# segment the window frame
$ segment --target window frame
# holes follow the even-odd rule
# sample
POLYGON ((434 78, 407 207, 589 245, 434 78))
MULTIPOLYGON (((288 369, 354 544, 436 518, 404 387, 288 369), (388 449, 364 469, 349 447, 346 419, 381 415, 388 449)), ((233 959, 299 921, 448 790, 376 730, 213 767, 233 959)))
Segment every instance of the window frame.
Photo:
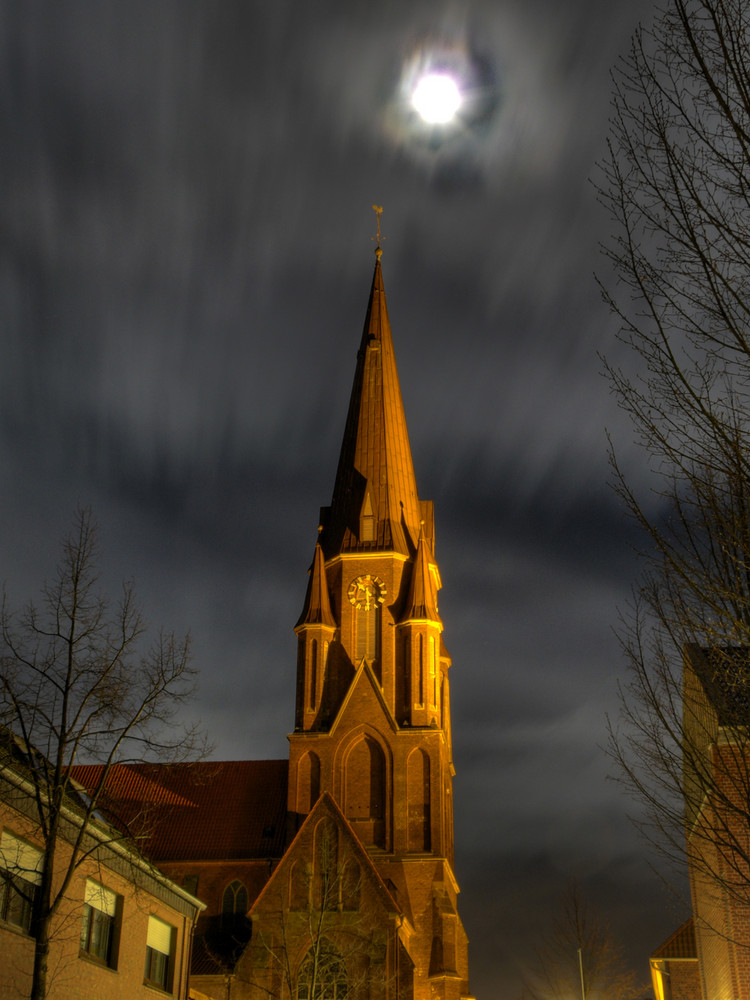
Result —
POLYGON ((34 908, 42 877, 41 868, 43 853, 40 848, 5 828, 0 835, 0 920, 6 925, 26 934, 30 933, 34 908))
POLYGON ((144 984, 167 993, 173 993, 174 963, 176 928, 154 914, 150 914, 148 920, 147 939, 144 972, 144 984), (162 937, 169 932, 169 940, 168 951, 163 951, 164 944, 160 946, 156 944, 157 939, 162 937))
POLYGON ((342 955, 328 940, 322 939, 319 944, 320 948, 317 961, 314 954, 314 947, 310 948, 300 964, 296 978, 295 993, 295 1000, 347 1000, 349 993, 348 970, 342 955), (314 988, 312 982, 310 972, 314 973, 315 981, 314 988))
POLYGON ((7 869, 3 869, 0 879, 0 921, 5 924, 27 934, 30 933, 33 910, 39 887, 31 882, 11 873, 7 869))
POLYGON ((221 924, 222 928, 233 928, 237 925, 243 923, 246 919, 249 906, 249 896, 247 888, 241 880, 235 878, 226 886, 222 895, 221 924))
POLYGON ((119 924, 118 915, 121 911, 122 897, 110 889, 91 879, 87 879, 86 884, 79 944, 79 956, 111 969, 116 969, 118 954, 118 932, 119 924), (105 947, 100 947, 103 939, 105 947))

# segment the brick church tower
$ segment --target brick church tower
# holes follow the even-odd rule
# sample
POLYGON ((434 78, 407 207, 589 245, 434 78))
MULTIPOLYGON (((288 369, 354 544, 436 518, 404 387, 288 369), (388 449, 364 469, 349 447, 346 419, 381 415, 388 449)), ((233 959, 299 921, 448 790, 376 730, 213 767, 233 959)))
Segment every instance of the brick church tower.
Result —
POLYGON ((443 625, 438 611, 437 592, 441 585, 435 550, 433 505, 418 496, 394 352, 378 251, 331 505, 321 510, 320 525, 303 611, 296 626, 298 649, 295 731, 289 736, 288 811, 291 837, 322 793, 329 793, 366 849, 378 873, 400 905, 406 902, 415 926, 408 949, 415 967, 414 997, 459 997, 467 991, 467 940, 456 909, 457 886, 453 869, 452 753, 449 702, 449 657, 442 640, 443 625))
MULTIPOLYGON (((189 998, 199 1000, 469 1000, 467 939, 457 911, 457 885, 453 868, 452 754, 449 703, 449 657, 444 646, 437 597, 441 579, 435 559, 433 507, 418 496, 388 317, 379 247, 331 504, 323 509, 303 608, 297 624, 296 710, 288 760, 218 761, 171 765, 121 765, 111 770, 106 786, 111 812, 134 829, 142 816, 149 819, 138 840, 146 856, 207 905, 199 920, 192 956, 189 998)), ((86 787, 97 784, 98 767, 77 767, 75 777, 86 787)))

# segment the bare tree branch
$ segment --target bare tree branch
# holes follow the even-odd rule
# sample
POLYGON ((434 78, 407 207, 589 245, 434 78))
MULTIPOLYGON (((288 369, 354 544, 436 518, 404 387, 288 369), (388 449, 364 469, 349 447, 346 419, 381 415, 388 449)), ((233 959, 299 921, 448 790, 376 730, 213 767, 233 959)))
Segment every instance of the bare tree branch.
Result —
POLYGON ((664 0, 651 28, 640 28, 613 76, 611 132, 598 195, 612 217, 615 232, 603 250, 614 270, 615 285, 603 293, 621 321, 620 337, 641 363, 635 375, 604 362, 614 393, 631 421, 653 476, 653 496, 642 496, 630 483, 611 450, 614 487, 644 532, 641 579, 617 629, 630 674, 621 689, 621 715, 610 726, 610 751, 623 784, 638 800, 641 828, 663 856, 743 901, 750 901, 750 763, 747 752, 748 702, 726 694, 747 689, 750 639, 750 9, 745 0, 664 0), (721 754, 709 750, 721 739, 721 754))
POLYGON ((633 1000, 644 995, 644 985, 637 982, 633 973, 627 969, 620 947, 615 943, 607 924, 585 899, 577 885, 572 883, 563 899, 560 911, 547 929, 543 930, 534 965, 525 978, 524 997, 528 1000, 570 1000, 577 997, 583 1000, 633 1000))
POLYGON ((193 691, 194 673, 189 664, 189 641, 164 632, 145 647, 146 626, 130 583, 125 584, 115 607, 98 591, 97 525, 90 510, 78 510, 72 530, 62 545, 62 556, 53 581, 42 588, 40 607, 30 603, 14 614, 4 594, 0 616, 0 718, 6 742, 22 757, 23 769, 32 786, 38 826, 43 842, 41 884, 33 899, 31 933, 36 938, 31 1000, 42 1000, 46 996, 48 955, 53 921, 77 868, 100 845, 90 845, 89 827, 95 820, 113 764, 151 759, 171 762, 197 756, 206 749, 196 729, 183 727, 178 712, 193 691), (71 768, 80 763, 103 764, 97 785, 84 795, 71 779, 71 768), (60 839, 73 846, 68 861, 61 864, 60 839), (72 807, 78 819, 74 825, 65 820, 72 807))

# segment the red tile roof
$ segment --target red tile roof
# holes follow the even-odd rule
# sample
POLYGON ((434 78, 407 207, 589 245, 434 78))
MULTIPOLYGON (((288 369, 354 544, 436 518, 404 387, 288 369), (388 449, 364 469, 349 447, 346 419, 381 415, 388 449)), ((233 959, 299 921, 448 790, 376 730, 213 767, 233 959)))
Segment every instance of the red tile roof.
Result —
MULTIPOLYGON (((126 827, 144 854, 155 862, 195 860, 278 858, 284 853, 288 762, 284 760, 264 760, 192 763, 168 765, 150 764, 118 765, 111 771, 106 784, 106 796, 100 800, 102 811, 126 827)), ((72 770, 73 778, 89 790, 95 786, 101 773, 100 765, 79 765, 72 770)))

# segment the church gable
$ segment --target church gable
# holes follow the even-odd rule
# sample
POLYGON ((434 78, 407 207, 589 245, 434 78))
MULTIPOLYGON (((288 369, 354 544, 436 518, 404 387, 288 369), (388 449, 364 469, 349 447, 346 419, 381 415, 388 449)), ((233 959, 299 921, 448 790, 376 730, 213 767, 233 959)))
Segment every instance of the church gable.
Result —
MULTIPOLYGON (((313 874, 317 865, 318 872, 331 869, 342 884, 339 890, 339 905, 346 894, 346 885, 351 885, 351 879, 344 878, 343 872, 347 865, 357 866, 361 871, 356 881, 360 889, 365 879, 369 884, 369 891, 377 894, 383 912, 394 913, 398 908, 392 896, 380 877, 369 855, 332 797, 325 791, 317 801, 302 825, 250 911, 250 917, 268 909, 269 897, 288 896, 291 905, 292 896, 299 893, 301 886, 298 878, 300 860, 313 874)), ((319 891, 308 893, 310 905, 314 907, 322 898, 319 891)), ((333 907, 331 899, 326 897, 324 908, 347 908, 340 905, 333 907)))
POLYGON ((372 864, 369 857, 332 798, 324 792, 307 817, 249 914, 252 922, 251 940, 236 967, 238 980, 254 984, 246 996, 285 996, 305 998, 311 980, 337 976, 348 998, 386 996, 397 966, 399 913, 396 904, 372 864))
POLYGON ((381 688, 369 664, 364 659, 360 664, 330 730, 330 735, 334 737, 355 727, 365 718, 371 727, 384 735, 398 732, 398 726, 384 699, 381 688))

